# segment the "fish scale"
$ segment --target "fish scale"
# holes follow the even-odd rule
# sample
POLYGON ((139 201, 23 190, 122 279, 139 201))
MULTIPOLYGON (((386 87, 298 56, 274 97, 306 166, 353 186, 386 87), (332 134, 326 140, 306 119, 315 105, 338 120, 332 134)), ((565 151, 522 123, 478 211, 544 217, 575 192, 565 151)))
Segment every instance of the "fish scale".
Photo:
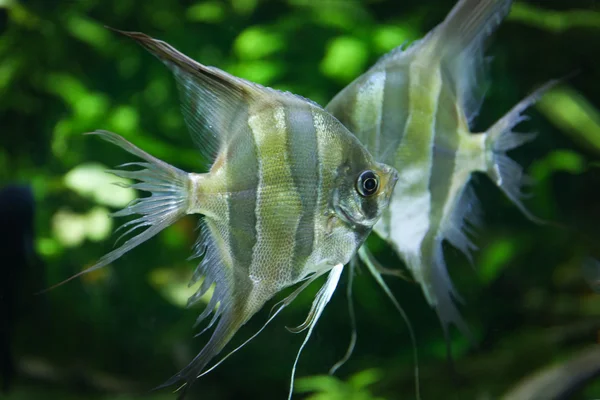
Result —
POLYGON ((293 181, 288 152, 285 117, 285 110, 280 107, 273 110, 273 115, 265 119, 250 117, 249 123, 259 150, 257 157, 259 161, 259 182, 255 212, 257 221, 257 242, 268 243, 268 249, 262 249, 256 245, 253 252, 253 260, 250 270, 250 277, 254 282, 265 280, 271 281, 274 287, 284 286, 289 280, 291 273, 291 261, 288 254, 293 254, 295 245, 295 237, 302 211, 298 190, 293 181), (285 214, 284 222, 276 225, 274 230, 270 224, 273 217, 278 218, 285 214), (266 271, 264 267, 267 262, 272 267, 266 271))

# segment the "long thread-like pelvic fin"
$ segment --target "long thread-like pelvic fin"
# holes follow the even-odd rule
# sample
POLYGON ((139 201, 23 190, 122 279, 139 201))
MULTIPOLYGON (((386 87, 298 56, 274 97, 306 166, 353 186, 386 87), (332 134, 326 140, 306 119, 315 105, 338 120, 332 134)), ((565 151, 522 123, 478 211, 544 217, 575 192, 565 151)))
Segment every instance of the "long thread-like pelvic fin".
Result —
POLYGON ((357 253, 359 258, 366 264, 370 263, 374 269, 378 272, 383 275, 395 276, 409 282, 414 282, 414 279, 406 274, 403 270, 397 269, 388 268, 384 266, 374 257, 365 244, 362 245, 362 250, 357 253))
POLYGON ((350 341, 346 352, 342 358, 332 366, 328 375, 332 375, 349 360, 354 350, 356 344, 357 338, 356 318, 354 309, 352 289, 353 287, 353 282, 357 261, 357 257, 353 257, 348 266, 348 275, 347 290, 346 294, 350 321, 351 333, 350 341))
POLYGON ((336 288, 343 269, 343 264, 338 264, 331 269, 325 283, 318 292, 312 305, 311 310, 307 319, 308 323, 306 327, 308 331, 295 359, 291 374, 289 391, 288 396, 288 400, 291 400, 293 390, 296 367, 301 354, 313 331, 324 309, 330 300, 336 288))
POLYGON ((407 326, 413 350, 413 356, 415 364, 415 396, 417 400, 420 400, 420 386, 418 353, 415 334, 409 319, 406 313, 389 288, 383 279, 380 272, 375 268, 375 264, 372 262, 373 256, 368 252, 367 247, 363 246, 358 250, 361 260, 366 261, 365 263, 368 269, 376 281, 380 286, 398 311, 405 322, 407 326))
POLYGON ((308 279, 300 286, 284 299, 273 306, 268 319, 258 331, 240 345, 223 357, 211 367, 207 369, 196 377, 199 378, 207 374, 216 368, 228 358, 242 348, 260 334, 273 319, 286 307, 293 302, 302 291, 323 274, 315 274, 308 279))

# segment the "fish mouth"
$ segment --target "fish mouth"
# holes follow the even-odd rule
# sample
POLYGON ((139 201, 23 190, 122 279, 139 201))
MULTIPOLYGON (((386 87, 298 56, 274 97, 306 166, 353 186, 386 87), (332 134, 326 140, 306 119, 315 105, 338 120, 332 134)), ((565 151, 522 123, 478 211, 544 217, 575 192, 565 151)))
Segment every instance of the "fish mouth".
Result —
POLYGON ((351 218, 349 214, 344 208, 344 207, 338 204, 334 207, 336 213, 340 219, 348 224, 353 225, 357 224, 351 219, 351 218))
POLYGON ((358 229, 356 228, 365 229, 369 229, 373 224, 369 220, 365 221, 358 221, 352 218, 349 212, 341 205, 336 205, 334 208, 336 215, 340 220, 344 222, 353 229, 358 229))

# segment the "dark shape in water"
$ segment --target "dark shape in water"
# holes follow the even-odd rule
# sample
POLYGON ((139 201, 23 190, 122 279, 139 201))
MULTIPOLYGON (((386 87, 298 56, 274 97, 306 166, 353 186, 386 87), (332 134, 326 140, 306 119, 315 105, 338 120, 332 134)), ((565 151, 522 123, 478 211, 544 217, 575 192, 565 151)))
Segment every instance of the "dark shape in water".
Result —
POLYGON ((26 305, 26 297, 32 295, 32 291, 25 288, 29 277, 34 277, 34 267, 41 265, 33 249, 35 201, 30 187, 21 185, 9 185, 0 190, 0 252, 3 256, 4 262, 0 264, 0 273, 2 277, 0 281, 0 389, 4 394, 8 392, 16 374, 15 362, 11 347, 11 343, 15 324, 25 311, 26 305))

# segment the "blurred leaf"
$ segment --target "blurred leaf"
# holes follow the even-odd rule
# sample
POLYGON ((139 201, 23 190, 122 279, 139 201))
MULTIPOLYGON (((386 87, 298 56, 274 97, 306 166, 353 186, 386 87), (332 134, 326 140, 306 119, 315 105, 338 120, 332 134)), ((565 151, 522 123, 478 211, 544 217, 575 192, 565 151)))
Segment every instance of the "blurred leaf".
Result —
POLYGON ((367 387, 380 381, 383 377, 381 371, 374 369, 369 369, 357 373, 350 377, 348 382, 353 388, 358 389, 363 389, 367 387))
MULTIPOLYGON (((101 207, 95 207, 86 214, 74 213, 67 209, 62 209, 55 213, 52 220, 52 225, 54 237, 65 247, 74 247, 80 245, 85 238, 95 241, 101 241, 105 239, 109 236, 112 229, 112 222, 109 211, 105 208, 101 207)), ((46 242, 46 250, 53 251, 52 247, 46 242)))
POLYGON ((537 27, 555 32, 562 32, 568 29, 579 27, 600 29, 600 12, 589 10, 577 10, 561 11, 547 10, 527 3, 517 2, 512 5, 508 20, 523 22, 537 27))
POLYGON ((0 0, 0 1, 4 1, 3 6, 6 8, 10 9, 9 18, 17 24, 30 29, 39 27, 42 23, 42 19, 33 13, 28 10, 21 2, 14 0, 0 0))
POLYGON ((55 213, 52 219, 53 236, 65 247, 75 247, 80 245, 86 237, 86 220, 84 216, 70 211, 66 209, 62 209, 55 213))
POLYGON ((119 208, 124 207, 136 197, 135 190, 128 188, 115 185, 115 183, 125 185, 131 184, 129 180, 106 173, 107 168, 99 163, 85 163, 77 166, 67 173, 64 178, 65 185, 70 189, 87 198, 93 199, 96 203, 119 208))
POLYGON ((400 26, 393 25, 389 26, 381 26, 376 28, 372 38, 376 54, 382 54, 386 53, 402 44, 410 42, 418 38, 418 32, 413 29, 409 24, 405 23, 400 26))
POLYGON ((242 15, 247 15, 253 12, 255 8, 256 8, 258 4, 258 0, 231 0, 232 7, 235 12, 242 15))
POLYGON ((70 75, 62 73, 47 74, 47 87, 49 91, 61 97, 65 102, 75 108, 78 100, 86 94, 87 90, 79 80, 70 75))
POLYGON ((186 17, 190 20, 195 22, 218 23, 222 21, 225 15, 224 7, 222 3, 217 1, 208 1, 204 2, 195 4, 187 9, 186 13, 186 17))
POLYGON ((294 6, 309 8, 312 12, 312 17, 315 23, 323 26, 347 30, 351 30, 357 26, 358 21, 365 17, 365 12, 360 3, 355 0, 322 0, 317 2, 310 0, 288 0, 288 3, 294 6))
POLYGON ((536 105, 548 119, 553 123, 575 139, 579 141, 595 152, 600 153, 600 112, 579 93, 570 87, 564 86, 553 89, 545 94, 536 105))
POLYGON ((62 251, 62 247, 55 238, 49 237, 41 237, 37 239, 35 244, 36 250, 41 256, 50 258, 57 255, 62 251))
POLYGON ((84 121, 93 121, 100 118, 105 115, 109 107, 109 100, 107 96, 103 94, 87 93, 78 98, 75 103, 74 106, 76 117, 84 121))
POLYGON ((324 375, 309 377, 298 379, 295 383, 295 391, 300 393, 307 392, 317 392, 308 397, 309 400, 380 400, 382 399, 371 394, 367 387, 377 382, 381 379, 382 375, 380 371, 373 369, 369 369, 353 375, 345 382, 333 376, 328 375, 324 375))
POLYGON ((22 63, 20 59, 16 57, 12 57, 4 60, 0 65, 0 95, 4 91, 7 86, 12 82, 13 77, 20 67, 21 67, 22 63))
MULTIPOLYGON (((158 291, 165 300, 178 307, 183 308, 187 307, 188 300, 199 288, 202 283, 203 279, 201 279, 192 286, 189 286, 192 276, 191 271, 187 268, 182 268, 167 267, 153 269, 148 276, 149 284, 158 291)), ((211 297, 214 291, 214 283, 209 289, 198 301, 202 303, 207 304, 211 297)))
POLYGON ((110 49, 111 41, 110 32, 100 24, 88 18, 78 15, 72 14, 66 18, 66 27, 71 34, 78 39, 92 46, 97 50, 105 54, 110 49))
POLYGON ((517 252, 517 246, 514 240, 509 238, 501 238, 496 240, 484 248, 481 258, 479 269, 481 278, 484 283, 489 283, 495 280, 505 267, 509 265, 510 261, 514 258, 517 252))
POLYGON ((243 60, 253 60, 260 59, 275 53, 282 49, 284 46, 284 42, 282 36, 278 33, 259 26, 255 26, 247 29, 239 34, 234 43, 234 49, 239 58, 243 60))
POLYGON ((586 167, 585 159, 579 154, 570 150, 555 150, 548 154, 547 156, 540 160, 536 160, 532 165, 530 169, 530 174, 536 182, 542 182, 547 180, 555 171, 565 171, 574 174, 579 174, 585 171, 586 167))
POLYGON ((112 230, 113 222, 109 210, 103 207, 94 207, 86 214, 86 228, 87 238, 96 242, 102 241, 109 237, 112 230))
POLYGON ((321 71, 327 76, 344 83, 348 83, 358 76, 364 70, 368 57, 368 48, 363 42, 356 38, 345 36, 341 36, 334 39, 328 44, 325 56, 322 61, 320 67, 321 71))
POLYGON ((257 60, 255 61, 249 61, 230 66, 232 67, 227 69, 233 74, 239 77, 264 85, 268 85, 272 82, 279 76, 282 74, 283 70, 281 65, 274 62, 257 60))
POLYGON ((120 132, 122 134, 128 132, 132 132, 136 130, 139 126, 139 115, 136 109, 130 106, 119 106, 115 108, 110 118, 110 123, 116 132, 120 132))

